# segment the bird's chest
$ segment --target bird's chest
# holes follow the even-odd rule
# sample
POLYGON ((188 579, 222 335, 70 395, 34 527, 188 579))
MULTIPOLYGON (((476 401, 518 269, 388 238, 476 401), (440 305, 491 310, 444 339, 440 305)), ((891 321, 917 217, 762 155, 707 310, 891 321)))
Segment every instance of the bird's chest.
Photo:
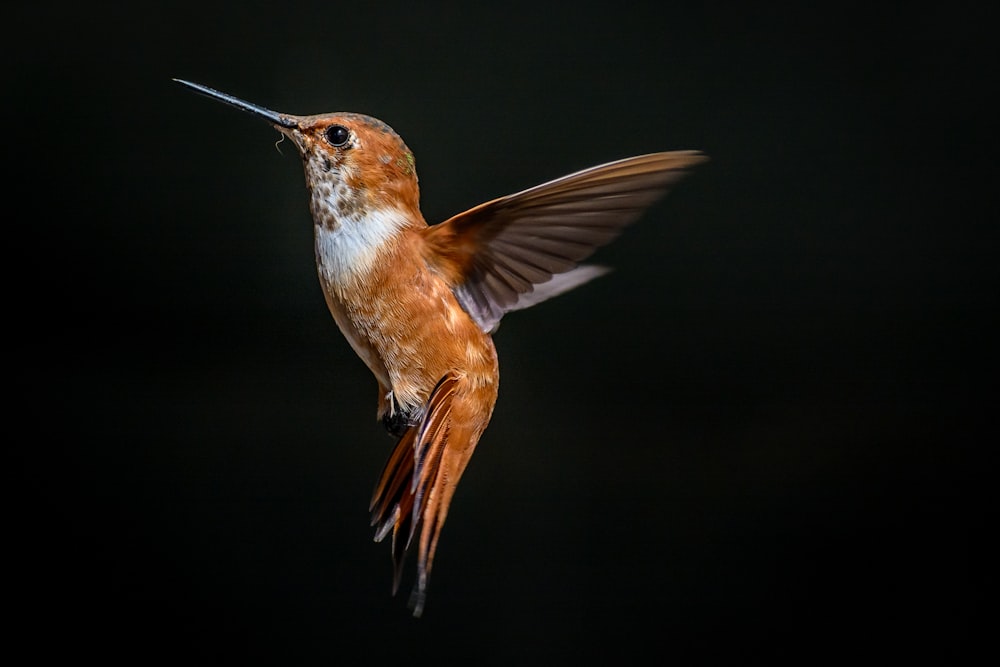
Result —
POLYGON ((490 356, 493 348, 456 301, 449 287, 428 268, 415 244, 404 236, 373 242, 371 233, 366 236, 344 234, 344 229, 333 230, 317 225, 316 250, 319 275, 328 306, 338 326, 354 350, 385 388, 392 391, 398 403, 420 405, 443 374, 453 370, 461 372, 473 361, 490 356))

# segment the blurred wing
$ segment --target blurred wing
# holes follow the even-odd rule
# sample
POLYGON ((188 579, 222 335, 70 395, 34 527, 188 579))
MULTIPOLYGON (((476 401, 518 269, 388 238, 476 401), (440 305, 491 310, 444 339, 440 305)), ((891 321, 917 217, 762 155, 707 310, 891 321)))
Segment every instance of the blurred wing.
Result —
POLYGON ((522 308, 568 290, 604 272, 599 267, 577 266, 579 262, 618 236, 625 226, 635 221, 647 207, 661 197, 692 167, 708 159, 698 151, 676 151, 637 156, 590 168, 511 195, 487 202, 426 229, 430 261, 449 279, 458 301, 485 332, 493 331, 506 311, 522 308))

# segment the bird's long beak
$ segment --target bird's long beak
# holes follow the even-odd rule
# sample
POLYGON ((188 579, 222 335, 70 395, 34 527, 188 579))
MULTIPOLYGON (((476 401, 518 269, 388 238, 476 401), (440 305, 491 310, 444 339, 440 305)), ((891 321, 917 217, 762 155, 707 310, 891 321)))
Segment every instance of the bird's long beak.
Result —
POLYGON ((299 126, 298 119, 291 115, 278 113, 235 97, 202 85, 174 78, 173 80, 204 95, 221 101, 266 120, 276 126, 284 128, 295 128, 299 126))

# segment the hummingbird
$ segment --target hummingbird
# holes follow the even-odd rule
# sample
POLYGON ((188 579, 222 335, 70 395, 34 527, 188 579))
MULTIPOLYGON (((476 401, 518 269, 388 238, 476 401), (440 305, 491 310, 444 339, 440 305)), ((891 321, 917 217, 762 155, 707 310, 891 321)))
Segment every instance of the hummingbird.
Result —
POLYGON ((416 549, 416 580, 408 603, 415 617, 422 616, 439 537, 459 481, 493 413, 498 394, 498 358, 492 337, 504 314, 539 303, 607 273, 607 267, 580 263, 616 237, 706 156, 693 150, 650 153, 609 162, 486 202, 430 226, 421 213, 414 155, 396 132, 380 119, 350 111, 301 116, 276 112, 199 84, 174 78, 175 82, 262 119, 291 141, 302 159, 314 232, 317 273, 328 309, 347 342, 375 377, 377 385, 377 418, 396 440, 374 488, 369 509, 377 543, 391 534, 392 594, 397 594, 408 553, 416 549))

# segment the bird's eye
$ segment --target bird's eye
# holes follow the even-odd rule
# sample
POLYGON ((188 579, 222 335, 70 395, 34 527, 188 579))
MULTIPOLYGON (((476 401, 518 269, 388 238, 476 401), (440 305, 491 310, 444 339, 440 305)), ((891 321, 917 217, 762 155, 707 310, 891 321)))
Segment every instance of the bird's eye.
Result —
POLYGON ((347 143, 350 137, 349 129, 339 125, 332 125, 326 129, 325 134, 327 140, 333 147, 342 147, 347 143))

